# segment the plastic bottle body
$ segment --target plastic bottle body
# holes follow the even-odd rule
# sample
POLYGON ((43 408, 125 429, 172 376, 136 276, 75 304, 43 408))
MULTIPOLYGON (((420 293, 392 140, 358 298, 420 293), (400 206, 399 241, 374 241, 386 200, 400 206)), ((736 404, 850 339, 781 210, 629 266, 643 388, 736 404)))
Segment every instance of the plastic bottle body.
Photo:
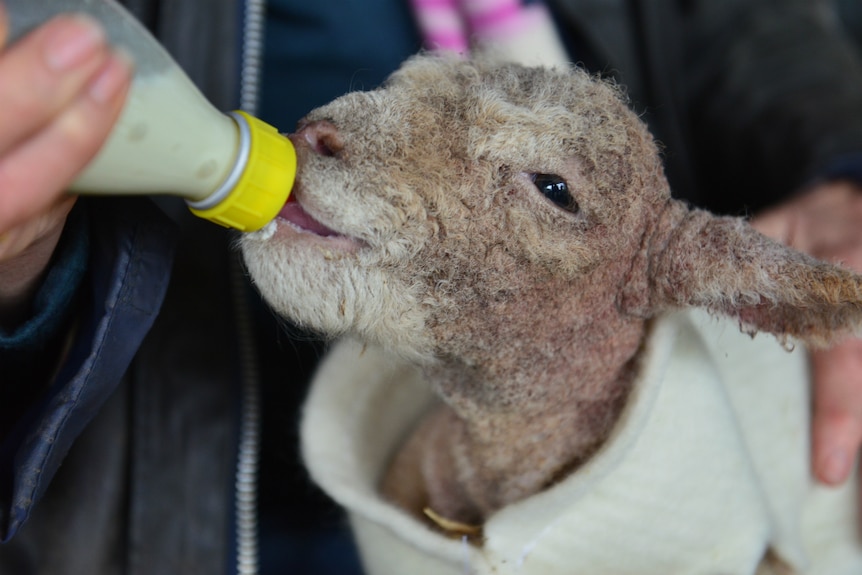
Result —
POLYGON ((10 19, 11 42, 59 13, 84 13, 101 22, 111 43, 127 51, 135 62, 135 74, 127 101, 119 120, 106 143, 94 159, 72 184, 70 191, 85 194, 168 194, 184 197, 196 215, 242 231, 258 229, 275 217, 290 193, 296 169, 295 152, 289 140, 258 119, 242 114, 225 115, 213 107, 163 48, 136 19, 114 0, 5 0, 10 19))
POLYGON ((233 166, 239 150, 238 126, 230 117, 214 110, 185 76, 175 68, 168 68, 161 74, 136 77, 121 115, 106 144, 73 184, 70 190, 82 193, 104 193, 111 194, 134 193, 179 195, 193 201, 204 200, 225 181, 233 166))

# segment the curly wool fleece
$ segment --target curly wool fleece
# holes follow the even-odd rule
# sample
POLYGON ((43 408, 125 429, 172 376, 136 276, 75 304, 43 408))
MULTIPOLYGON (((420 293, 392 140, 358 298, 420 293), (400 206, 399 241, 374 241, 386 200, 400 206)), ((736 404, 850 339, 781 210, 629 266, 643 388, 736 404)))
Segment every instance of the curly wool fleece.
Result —
POLYGON ((604 443, 626 402, 651 318, 669 309, 696 305, 736 317, 744 327, 821 344, 859 325, 862 318, 860 280, 848 272, 791 251, 757 234, 741 220, 715 217, 671 199, 657 148, 643 123, 629 109, 617 89, 577 69, 557 70, 422 55, 409 61, 379 91, 351 93, 309 114, 292 137, 300 159, 294 205, 287 205, 272 236, 249 236, 241 243, 252 279, 277 313, 333 337, 349 334, 418 363, 443 404, 421 422, 394 460, 382 487, 391 498, 417 515, 427 505, 446 518, 478 524, 496 510, 544 489, 576 469, 604 443), (533 182, 534 174, 552 174, 566 182, 574 204, 565 210, 544 196, 533 182))

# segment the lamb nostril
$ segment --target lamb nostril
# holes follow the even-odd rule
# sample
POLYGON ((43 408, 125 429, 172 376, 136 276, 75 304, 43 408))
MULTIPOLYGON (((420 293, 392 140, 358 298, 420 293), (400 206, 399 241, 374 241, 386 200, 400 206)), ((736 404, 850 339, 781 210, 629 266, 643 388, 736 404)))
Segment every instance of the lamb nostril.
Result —
POLYGON ((318 154, 329 157, 337 155, 344 147, 344 143, 336 127, 331 123, 327 121, 315 121, 304 125, 299 131, 313 150, 318 154))

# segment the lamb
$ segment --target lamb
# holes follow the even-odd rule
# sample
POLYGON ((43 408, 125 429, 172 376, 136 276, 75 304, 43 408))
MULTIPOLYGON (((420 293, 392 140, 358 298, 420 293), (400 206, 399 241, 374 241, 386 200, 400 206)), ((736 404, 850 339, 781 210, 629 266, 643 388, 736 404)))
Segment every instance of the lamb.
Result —
MULTIPOLYGON (((371 573, 465 573, 464 561, 476 573, 857 573, 862 566, 862 552, 853 533, 854 492, 813 487, 807 469, 805 354, 784 351, 799 344, 825 345, 859 329, 862 318, 862 278, 779 245, 758 234, 742 219, 715 216, 671 198, 656 143, 616 88, 576 68, 564 70, 426 55, 411 58, 380 90, 350 93, 310 113, 292 136, 300 167, 292 198, 270 226, 241 239, 249 274, 275 313, 334 338, 342 338, 316 376, 304 422, 304 450, 313 475, 352 515, 366 566, 371 573), (678 434, 651 447, 674 465, 660 481, 688 481, 688 492, 660 482, 642 502, 612 501, 610 484, 649 492, 649 481, 625 482, 626 461, 650 461, 643 446, 678 417, 678 434), (762 385, 760 375, 740 373, 738 350, 780 381, 762 385), (664 528, 685 541, 669 550, 657 543, 664 528), (686 448, 712 421, 707 443, 686 448), (552 517, 530 515, 537 500, 552 517), (613 511, 589 511, 603 498, 613 511), (660 383, 671 372, 687 382, 660 383), (743 381, 725 390, 728 373, 743 381), (659 502, 648 517, 643 501, 659 502), (776 436, 793 445, 769 447, 776 436), (673 510, 656 521, 655 508, 673 510), (577 514, 564 508, 583 499, 577 514), (619 510, 619 524, 603 524, 619 510), (754 452, 765 444, 766 459, 754 452)), ((659 473, 661 465, 638 465, 632 473, 659 473)))

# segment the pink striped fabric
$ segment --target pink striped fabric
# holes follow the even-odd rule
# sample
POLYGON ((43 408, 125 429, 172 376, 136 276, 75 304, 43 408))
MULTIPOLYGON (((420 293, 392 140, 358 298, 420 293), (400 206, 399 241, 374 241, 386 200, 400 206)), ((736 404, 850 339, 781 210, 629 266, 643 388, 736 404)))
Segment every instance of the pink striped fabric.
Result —
POLYGON ((519 0, 410 0, 426 49, 451 51, 467 55, 472 42, 497 41, 519 34, 536 25, 537 20, 546 21, 549 17, 543 5, 535 4, 524 7, 519 0))

